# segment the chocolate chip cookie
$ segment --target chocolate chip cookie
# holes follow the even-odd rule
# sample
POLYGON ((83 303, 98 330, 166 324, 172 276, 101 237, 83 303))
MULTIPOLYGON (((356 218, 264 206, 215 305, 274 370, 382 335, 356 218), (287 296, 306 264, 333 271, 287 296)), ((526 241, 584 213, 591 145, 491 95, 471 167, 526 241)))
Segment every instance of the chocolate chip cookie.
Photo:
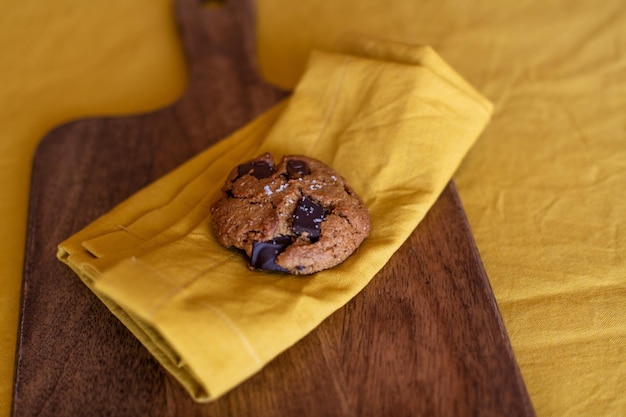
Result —
POLYGON ((251 269, 286 272, 293 274, 310 274, 336 266, 349 257, 370 233, 370 217, 366 206, 341 176, 323 163, 312 158, 296 155, 285 156, 276 166, 271 154, 267 153, 233 168, 222 189, 222 196, 211 208, 213 231, 222 246, 241 249, 248 255, 251 269))

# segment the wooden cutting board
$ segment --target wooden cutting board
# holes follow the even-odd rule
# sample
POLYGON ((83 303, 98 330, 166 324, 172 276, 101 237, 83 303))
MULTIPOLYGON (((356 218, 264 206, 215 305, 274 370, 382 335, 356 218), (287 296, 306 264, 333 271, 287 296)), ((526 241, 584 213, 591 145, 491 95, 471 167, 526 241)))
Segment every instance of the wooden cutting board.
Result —
POLYGON ((99 118, 76 121, 57 128, 43 139, 34 160, 12 416, 374 416, 459 415, 527 416, 535 415, 454 185, 450 183, 422 223, 386 266, 359 295, 258 373, 215 402, 202 405, 194 403, 179 384, 169 376, 133 336, 80 281, 71 270, 55 259, 56 245, 141 188, 259 115, 288 94, 265 84, 256 71, 254 56, 253 6, 249 1, 228 1, 221 7, 203 8, 198 0, 179 0, 175 6, 189 62, 190 80, 186 93, 174 105, 150 114, 116 118, 99 118))

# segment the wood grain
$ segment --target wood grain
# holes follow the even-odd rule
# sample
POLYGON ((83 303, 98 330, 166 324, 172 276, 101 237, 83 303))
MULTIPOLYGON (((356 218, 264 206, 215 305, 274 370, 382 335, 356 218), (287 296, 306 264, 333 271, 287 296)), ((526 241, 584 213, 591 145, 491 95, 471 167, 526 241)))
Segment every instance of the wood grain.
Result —
POLYGON ((67 267, 55 260, 56 245, 131 194, 241 126, 287 95, 260 80, 254 62, 253 7, 249 1, 230 1, 220 8, 202 8, 197 0, 179 0, 175 6, 189 63, 190 82, 186 92, 175 104, 154 113, 120 118, 96 118, 67 123, 45 136, 34 159, 12 416, 350 416, 457 415, 530 416, 534 413, 454 185, 450 184, 413 234, 366 289, 297 344, 283 353, 257 374, 215 402, 203 405, 194 403, 175 380, 169 376, 130 333, 67 267))

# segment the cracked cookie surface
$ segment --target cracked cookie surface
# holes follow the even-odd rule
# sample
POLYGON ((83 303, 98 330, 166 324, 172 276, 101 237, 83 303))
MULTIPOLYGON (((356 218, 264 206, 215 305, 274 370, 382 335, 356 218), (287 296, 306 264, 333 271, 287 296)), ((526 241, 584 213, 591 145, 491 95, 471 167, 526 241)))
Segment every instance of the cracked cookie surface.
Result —
POLYGON ((325 164, 315 159, 299 155, 287 155, 275 166, 272 154, 266 153, 233 169, 222 188, 222 196, 211 208, 213 230, 220 244, 244 250, 250 261, 250 268, 299 274, 310 274, 336 266, 349 257, 370 233, 370 217, 366 206, 341 176, 325 164))

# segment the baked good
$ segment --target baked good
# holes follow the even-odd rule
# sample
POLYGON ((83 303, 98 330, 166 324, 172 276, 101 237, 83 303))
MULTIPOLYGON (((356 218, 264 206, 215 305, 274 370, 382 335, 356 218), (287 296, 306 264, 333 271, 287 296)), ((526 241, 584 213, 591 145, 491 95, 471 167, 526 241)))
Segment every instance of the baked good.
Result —
POLYGON ((249 258, 251 269, 287 272, 293 274, 310 274, 336 266, 349 257, 370 233, 370 217, 366 206, 342 177, 328 166, 315 159, 299 155, 287 155, 276 165, 270 152, 265 154, 235 167, 231 172, 222 188, 222 197, 212 205, 211 212, 212 226, 217 239, 222 246, 242 249, 249 258))

